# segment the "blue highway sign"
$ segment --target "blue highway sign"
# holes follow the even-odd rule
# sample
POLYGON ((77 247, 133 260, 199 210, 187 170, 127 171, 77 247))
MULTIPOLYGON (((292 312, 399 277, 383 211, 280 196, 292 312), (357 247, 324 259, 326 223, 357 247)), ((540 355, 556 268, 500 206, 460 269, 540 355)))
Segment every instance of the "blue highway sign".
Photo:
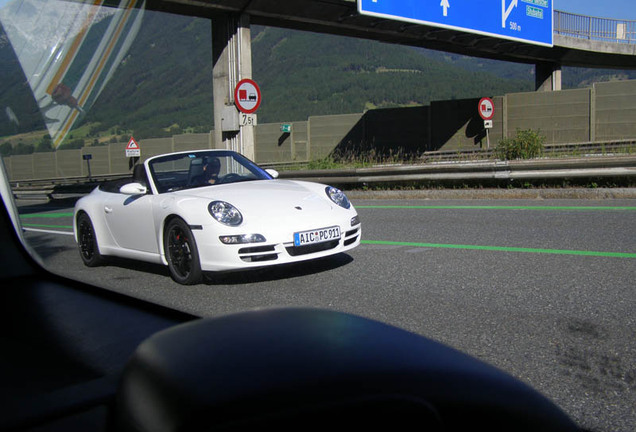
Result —
POLYGON ((553 0, 358 0, 358 10, 361 14, 469 32, 547 46, 553 46, 553 0))

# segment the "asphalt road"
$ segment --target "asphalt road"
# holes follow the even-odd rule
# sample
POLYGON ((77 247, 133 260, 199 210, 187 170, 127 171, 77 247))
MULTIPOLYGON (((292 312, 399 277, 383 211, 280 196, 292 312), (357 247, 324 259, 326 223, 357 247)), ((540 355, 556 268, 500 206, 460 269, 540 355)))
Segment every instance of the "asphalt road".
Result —
MULTIPOLYGON (((634 431, 636 425, 636 200, 370 200, 354 199, 363 223, 363 244, 351 252, 315 262, 237 274, 220 275, 200 286, 186 287, 175 284, 162 266, 117 260, 104 267, 88 269, 82 265, 72 237, 66 234, 29 231, 24 236, 52 271, 184 311, 210 317, 248 309, 284 306, 308 306, 339 310, 383 321, 443 342, 505 370, 547 395, 582 426, 595 431, 634 431)), ((71 208, 31 205, 20 207, 26 228, 69 233, 71 208)))

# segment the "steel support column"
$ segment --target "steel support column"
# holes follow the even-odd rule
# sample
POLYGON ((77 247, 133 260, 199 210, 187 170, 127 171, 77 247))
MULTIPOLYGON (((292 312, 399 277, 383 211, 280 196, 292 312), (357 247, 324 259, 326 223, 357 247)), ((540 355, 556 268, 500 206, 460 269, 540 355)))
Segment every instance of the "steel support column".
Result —
POLYGON ((216 148, 236 150, 252 160, 255 160, 254 131, 254 126, 238 126, 238 121, 231 121, 232 117, 239 119, 238 111, 234 103, 234 89, 240 80, 246 78, 252 78, 251 45, 249 15, 226 14, 222 16, 212 19, 213 80, 214 116, 214 144, 216 148))

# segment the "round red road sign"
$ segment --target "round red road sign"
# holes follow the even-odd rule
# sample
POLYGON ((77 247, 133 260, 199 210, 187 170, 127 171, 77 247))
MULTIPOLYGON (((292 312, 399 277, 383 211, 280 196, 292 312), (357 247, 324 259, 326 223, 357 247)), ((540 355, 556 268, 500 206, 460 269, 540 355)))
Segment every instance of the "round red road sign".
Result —
POLYGON ((483 97, 479 102, 478 109, 479 114, 483 120, 491 120, 494 116, 494 104, 492 99, 487 97, 483 97))
POLYGON ((243 79, 237 83, 234 93, 234 98, 237 108, 242 112, 248 114, 255 112, 259 107, 261 100, 261 93, 257 83, 250 79, 243 79))

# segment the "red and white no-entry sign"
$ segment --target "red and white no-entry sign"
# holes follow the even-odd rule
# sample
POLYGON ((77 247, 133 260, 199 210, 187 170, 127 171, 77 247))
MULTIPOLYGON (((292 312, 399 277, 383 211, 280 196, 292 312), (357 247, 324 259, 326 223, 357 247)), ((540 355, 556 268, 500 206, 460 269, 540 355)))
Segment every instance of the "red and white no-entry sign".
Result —
POLYGON ((237 107, 242 113, 251 114, 257 110, 261 101, 261 93, 257 83, 250 79, 242 79, 237 85, 234 92, 234 99, 237 107))
POLYGON ((479 101, 478 110, 479 114, 483 120, 491 120, 494 116, 494 104, 491 98, 485 97, 479 101))

